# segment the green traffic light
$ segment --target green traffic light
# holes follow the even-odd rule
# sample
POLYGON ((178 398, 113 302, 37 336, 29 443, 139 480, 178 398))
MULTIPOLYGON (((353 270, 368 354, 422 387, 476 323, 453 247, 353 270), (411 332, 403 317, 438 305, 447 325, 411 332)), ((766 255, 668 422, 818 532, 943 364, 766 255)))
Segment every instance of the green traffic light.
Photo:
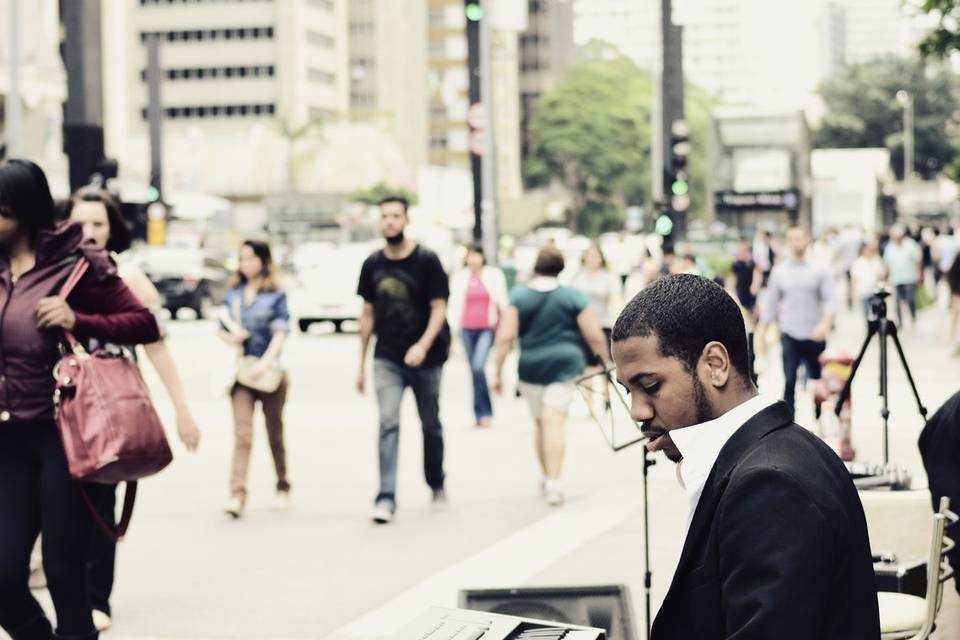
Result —
POLYGON ((465 11, 467 19, 471 21, 478 21, 482 19, 483 15, 483 10, 479 4, 471 3, 465 6, 465 11))
POLYGON ((150 185, 147 190, 147 201, 152 202, 158 200, 160 195, 158 189, 154 186, 150 185))
POLYGON ((672 233, 674 224, 670 216, 663 214, 656 220, 655 227, 656 233, 662 236, 667 236, 672 233))
POLYGON ((671 190, 674 195, 682 196, 689 194, 689 183, 684 180, 675 180, 671 186, 671 190))

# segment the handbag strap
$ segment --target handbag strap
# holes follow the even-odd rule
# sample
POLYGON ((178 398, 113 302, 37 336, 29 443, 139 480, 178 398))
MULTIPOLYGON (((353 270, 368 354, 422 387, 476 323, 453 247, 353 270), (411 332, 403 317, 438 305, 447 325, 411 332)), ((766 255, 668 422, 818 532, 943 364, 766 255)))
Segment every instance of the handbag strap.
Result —
MULTIPOLYGON (((58 297, 65 301, 75 288, 82 278, 88 269, 89 263, 84 257, 80 257, 74 265, 67 279, 61 288, 58 297)), ((72 350, 75 350, 81 346, 71 332, 64 330, 65 337, 72 350)))
POLYGON ((80 485, 80 490, 92 517, 95 523, 103 532, 107 537, 115 543, 120 541, 125 535, 129 527, 132 516, 136 498, 138 484, 135 480, 131 482, 126 482, 124 501, 120 521, 115 528, 109 526, 104 520, 84 487, 80 485))

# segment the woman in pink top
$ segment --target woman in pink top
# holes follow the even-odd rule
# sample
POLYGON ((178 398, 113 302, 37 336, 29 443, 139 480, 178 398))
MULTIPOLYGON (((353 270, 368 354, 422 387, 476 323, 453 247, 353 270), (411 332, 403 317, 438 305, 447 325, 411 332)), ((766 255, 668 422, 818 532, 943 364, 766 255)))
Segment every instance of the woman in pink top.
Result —
POLYGON ((477 427, 488 427, 491 423, 492 405, 485 373, 485 367, 493 342, 494 331, 498 323, 501 311, 506 306, 508 298, 505 277, 499 269, 487 265, 482 249, 472 246, 465 257, 465 268, 452 276, 450 287, 449 321, 452 328, 460 331, 471 369, 474 389, 474 410, 477 427))

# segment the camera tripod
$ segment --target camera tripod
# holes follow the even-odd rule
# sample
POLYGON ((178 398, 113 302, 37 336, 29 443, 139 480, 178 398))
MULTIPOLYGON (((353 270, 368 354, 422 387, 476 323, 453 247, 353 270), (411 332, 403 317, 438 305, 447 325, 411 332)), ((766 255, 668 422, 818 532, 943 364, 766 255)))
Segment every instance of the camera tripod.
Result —
POLYGON ((881 411, 883 446, 883 465, 889 464, 889 438, 888 425, 890 413, 888 403, 888 369, 889 363, 888 338, 892 340, 906 375, 920 414, 926 421, 927 411, 922 402, 898 336, 896 324, 887 318, 887 308, 885 300, 891 294, 887 291, 879 290, 870 299, 870 316, 867 323, 868 332, 860 351, 852 366, 851 372, 836 404, 835 413, 839 417, 844 404, 850 395, 851 387, 863 358, 873 338, 878 336, 880 353, 879 379, 879 393, 882 403, 881 411))
MULTIPOLYGON (((646 440, 645 436, 640 436, 618 444, 615 437, 616 425, 613 410, 613 401, 611 397, 615 395, 619 405, 629 414, 630 409, 629 404, 618 389, 614 374, 615 368, 611 368, 598 373, 585 376, 579 379, 577 383, 587 403, 591 408, 591 414, 604 436, 612 452, 616 453, 637 444, 643 444, 646 440), (590 395, 584 393, 585 385, 590 388, 594 379, 602 379, 604 384, 603 417, 609 420, 609 435, 604 430, 602 418, 593 412, 590 395)), ((650 560, 650 518, 648 486, 650 468, 657 463, 652 454, 642 445, 642 487, 643 503, 642 508, 643 520, 644 574, 645 606, 645 638, 649 640, 652 622, 651 617, 651 596, 653 575, 650 560)), ((638 433, 643 426, 631 420, 634 427, 638 433)))

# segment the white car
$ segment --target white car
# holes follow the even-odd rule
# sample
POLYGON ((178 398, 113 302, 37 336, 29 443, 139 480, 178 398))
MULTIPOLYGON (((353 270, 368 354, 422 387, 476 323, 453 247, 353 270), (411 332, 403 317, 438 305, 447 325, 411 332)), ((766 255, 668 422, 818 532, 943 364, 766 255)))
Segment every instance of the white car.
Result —
POLYGON ((362 264, 372 251, 368 242, 326 247, 320 251, 312 250, 308 259, 299 263, 294 256, 295 279, 288 288, 288 298, 291 314, 302 332, 307 332, 312 324, 330 321, 337 333, 342 332, 344 323, 358 321, 362 311, 363 299, 356 293, 362 264))

